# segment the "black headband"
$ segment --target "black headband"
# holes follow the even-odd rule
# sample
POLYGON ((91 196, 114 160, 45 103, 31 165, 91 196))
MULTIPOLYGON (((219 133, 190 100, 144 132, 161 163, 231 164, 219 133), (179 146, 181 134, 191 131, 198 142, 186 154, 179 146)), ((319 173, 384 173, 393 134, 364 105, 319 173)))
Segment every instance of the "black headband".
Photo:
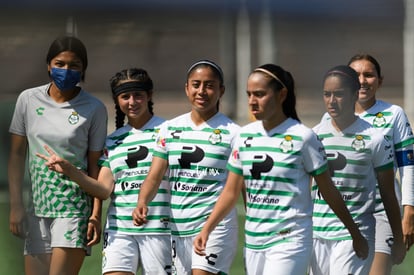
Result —
POLYGON ((141 82, 137 81, 127 81, 129 82, 125 82, 119 85, 112 90, 113 96, 116 97, 120 94, 125 92, 140 91, 147 91, 147 92, 152 90, 152 85, 151 85, 148 83, 141 82))

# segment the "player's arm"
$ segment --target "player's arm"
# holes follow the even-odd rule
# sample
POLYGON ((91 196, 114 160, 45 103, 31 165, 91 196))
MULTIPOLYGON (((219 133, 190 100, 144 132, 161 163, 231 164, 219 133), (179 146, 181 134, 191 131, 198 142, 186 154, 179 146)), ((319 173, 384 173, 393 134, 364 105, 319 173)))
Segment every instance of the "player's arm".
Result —
MULTIPOLYGON (((97 197, 98 196, 93 195, 93 204, 91 216, 89 218, 88 229, 87 233, 88 245, 93 245, 99 243, 101 234, 102 206, 102 202, 101 198, 97 197)), ((102 151, 88 151, 87 155, 88 167, 88 176, 92 179, 98 179, 99 172, 100 170, 98 164, 99 159, 102 155, 102 151)), ((104 184, 99 184, 99 181, 94 180, 93 183, 98 187, 104 184)), ((106 180, 112 181, 113 177, 111 176, 106 180)), ((84 191, 88 192, 87 190, 84 191)))
POLYGON ((193 242, 194 246, 194 250, 197 254, 201 255, 205 255, 205 249, 209 234, 210 234, 221 220, 233 209, 236 204, 241 193, 244 187, 244 180, 243 176, 230 171, 224 188, 218 199, 212 212, 208 218, 200 233, 196 237, 193 242))
POLYGON ((10 202, 9 229, 15 235, 20 237, 24 237, 25 231, 24 227, 25 211, 22 192, 24 175, 25 173, 25 164, 27 148, 27 139, 25 136, 21 136, 13 134, 11 134, 11 142, 9 158, 8 163, 8 178, 10 202))
POLYGON ((407 250, 413 245, 414 241, 414 164, 413 151, 412 149, 413 145, 410 145, 409 148, 403 148, 402 150, 396 151, 396 156, 399 173, 400 177, 402 198, 403 214, 402 225, 404 242, 407 250))
POLYGON ((247 206, 247 192, 246 187, 244 182, 243 182, 241 190, 241 193, 244 205, 244 209, 246 210, 247 206))
POLYGON ((73 164, 57 155, 51 148, 45 145, 45 149, 49 155, 44 155, 39 153, 35 154, 42 159, 46 160, 45 165, 50 169, 59 173, 61 173, 67 176, 76 183, 87 193, 102 200, 107 199, 113 190, 114 185, 112 172, 106 166, 99 170, 97 162, 95 163, 101 154, 101 152, 96 152, 92 155, 88 156, 88 166, 90 163, 90 168, 88 168, 88 174, 74 166, 73 164))
POLYGON ((408 251, 410 248, 414 243, 414 206, 410 205, 403 205, 403 216, 402 223, 403 233, 404 243, 408 251))
POLYGON ((148 205, 153 199, 156 195, 163 178, 168 168, 168 160, 160 157, 153 156, 151 166, 147 176, 141 186, 139 194, 136 208, 133 210, 132 215, 134 225, 139 226, 147 222, 146 216, 148 211, 148 205))
POLYGON ((392 168, 379 171, 377 173, 378 185, 383 203, 393 234, 394 239, 394 243, 392 249, 392 255, 394 264, 398 264, 402 262, 405 256, 406 252, 405 246, 403 240, 402 228, 401 217, 400 209, 398 201, 396 197, 394 186, 394 172, 392 168))
POLYGON ((353 247, 356 254, 359 258, 364 259, 368 256, 369 249, 367 240, 363 237, 358 227, 354 221, 346 206, 340 193, 337 188, 333 184, 330 176, 328 170, 318 175, 313 176, 318 186, 320 192, 325 200, 334 212, 347 228, 351 235, 353 240, 353 247))
POLYGON ((411 127, 407 116, 401 108, 401 112, 396 113, 393 137, 394 148, 395 152, 395 157, 399 172, 401 188, 403 212, 402 225, 404 242, 407 250, 413 245, 414 241, 414 158, 413 131, 411 127))

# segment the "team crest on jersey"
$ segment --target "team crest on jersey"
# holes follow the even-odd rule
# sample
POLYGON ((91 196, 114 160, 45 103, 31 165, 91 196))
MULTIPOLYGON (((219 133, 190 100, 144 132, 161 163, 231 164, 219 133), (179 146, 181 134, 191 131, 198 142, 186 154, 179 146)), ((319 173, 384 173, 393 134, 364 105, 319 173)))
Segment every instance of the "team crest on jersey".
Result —
POLYGON ((363 150, 365 147, 365 142, 363 136, 359 135, 357 135, 352 143, 351 147, 357 151, 363 150))
POLYGON ((220 143, 222 139, 221 132, 221 130, 217 129, 215 129, 208 139, 210 143, 214 145, 220 143))
POLYGON ((293 150, 293 145, 292 138, 293 140, 292 136, 288 135, 286 136, 285 136, 283 141, 280 143, 279 147, 283 153, 285 153, 289 152, 293 150))
POLYGON ((373 121, 373 125, 376 127, 382 127, 386 124, 386 120, 384 116, 384 115, 380 112, 376 114, 375 117, 373 121))
POLYGON ((79 116, 78 112, 75 111, 74 110, 68 118, 69 123, 73 125, 78 123, 79 121, 79 116))

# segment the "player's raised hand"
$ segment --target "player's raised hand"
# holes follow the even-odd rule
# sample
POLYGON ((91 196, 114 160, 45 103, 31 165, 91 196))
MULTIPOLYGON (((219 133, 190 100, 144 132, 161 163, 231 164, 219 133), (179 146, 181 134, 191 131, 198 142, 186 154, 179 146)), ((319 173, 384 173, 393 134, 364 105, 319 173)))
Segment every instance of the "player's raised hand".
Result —
POLYGON ((36 153, 36 156, 45 160, 45 165, 51 170, 68 176, 75 170, 73 169, 77 170, 77 168, 71 164, 71 163, 57 155, 49 146, 45 145, 44 146, 44 147, 46 151, 49 155, 45 155, 40 153, 36 153))

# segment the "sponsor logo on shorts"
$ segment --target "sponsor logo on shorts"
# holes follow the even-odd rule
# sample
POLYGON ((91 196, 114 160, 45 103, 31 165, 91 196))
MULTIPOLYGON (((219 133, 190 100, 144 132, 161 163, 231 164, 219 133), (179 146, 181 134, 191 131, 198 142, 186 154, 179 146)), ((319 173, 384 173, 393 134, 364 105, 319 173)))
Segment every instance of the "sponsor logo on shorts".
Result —
POLYGON ((394 243, 394 239, 395 238, 391 237, 387 239, 386 238, 386 242, 389 247, 392 247, 394 243))
POLYGON ((208 264, 211 265, 215 266, 214 265, 216 264, 215 261, 218 257, 218 255, 213 253, 212 253, 208 255, 204 258, 206 259, 208 264))
POLYGON ((73 236, 72 238, 72 235, 74 231, 75 230, 71 230, 67 231, 64 235, 65 239, 69 241, 72 240, 73 236))

